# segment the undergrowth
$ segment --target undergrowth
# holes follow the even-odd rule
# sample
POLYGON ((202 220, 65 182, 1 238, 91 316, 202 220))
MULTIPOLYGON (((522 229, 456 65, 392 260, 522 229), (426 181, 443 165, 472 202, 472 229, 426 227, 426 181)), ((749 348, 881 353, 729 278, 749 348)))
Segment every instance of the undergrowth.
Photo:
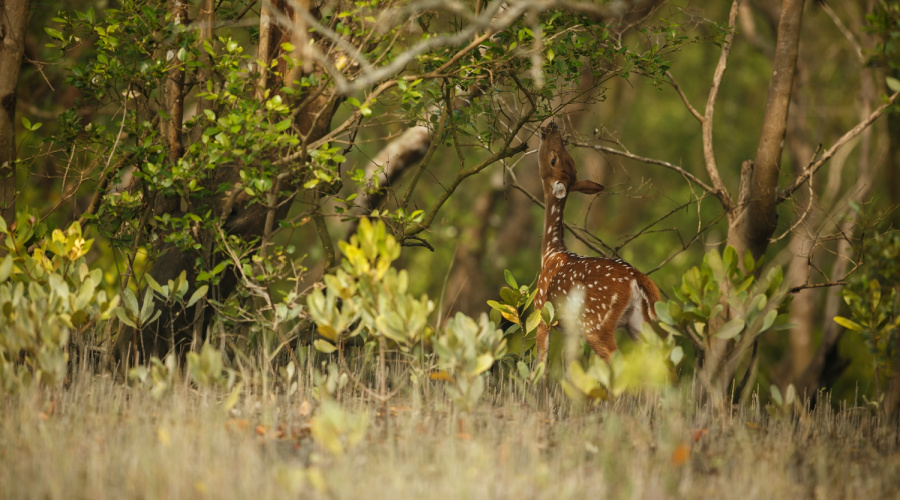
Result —
POLYGON ((246 383, 235 398, 224 388, 199 389, 186 374, 176 373, 172 388, 162 396, 82 371, 64 388, 32 391, 5 399, 0 419, 0 498, 393 498, 420 498, 437 494, 442 498, 736 498, 895 498, 900 492, 900 449, 896 424, 888 424, 866 408, 844 407, 836 410, 826 401, 813 410, 801 405, 782 413, 760 405, 756 396, 746 406, 716 410, 697 406, 686 391, 677 388, 622 396, 593 406, 576 406, 552 383, 523 391, 502 378, 488 377, 481 405, 469 412, 458 411, 442 380, 424 382, 429 387, 396 395, 384 415, 381 402, 348 384, 328 395, 328 370, 312 357, 292 376, 297 385, 246 383))

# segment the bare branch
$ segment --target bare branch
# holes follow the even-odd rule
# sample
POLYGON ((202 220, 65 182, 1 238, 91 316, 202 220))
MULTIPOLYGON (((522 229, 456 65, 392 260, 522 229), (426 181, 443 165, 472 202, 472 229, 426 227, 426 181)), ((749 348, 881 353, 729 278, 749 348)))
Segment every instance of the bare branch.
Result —
POLYGON ((810 284, 806 284, 793 287, 787 291, 789 292, 787 293, 794 294, 806 289, 825 288, 827 287, 842 286, 846 285, 848 282, 844 280, 840 281, 830 282, 810 284))
MULTIPOLYGON (((573 236, 599 255, 606 256, 610 255, 613 249, 601 241, 600 243, 606 248, 604 249, 600 248, 579 233, 576 228, 563 219, 563 223, 565 227, 573 236)), ((526 195, 532 202, 544 209, 545 207, 544 203, 518 183, 515 177, 509 185, 526 195)))
POLYGON ((407 237, 416 235, 429 227, 443 205, 463 180, 482 171, 486 167, 498 161, 524 151, 527 147, 527 142, 515 147, 510 147, 511 143, 517 134, 536 111, 532 109, 521 116, 504 143, 500 151, 491 155, 480 163, 468 169, 460 170, 454 180, 441 196, 434 203, 422 222, 407 226, 404 232, 407 237))
POLYGON ((649 164, 658 165, 662 166, 677 172, 689 181, 699 186, 704 190, 714 195, 718 196, 714 188, 708 185, 692 174, 681 167, 665 161, 639 156, 626 151, 622 151, 611 147, 580 142, 573 142, 572 145, 578 147, 588 148, 603 152, 620 156, 649 164))
POLYGON ((701 123, 703 148, 706 169, 715 190, 713 194, 719 198, 726 210, 732 210, 733 203, 720 176, 716 163, 713 145, 713 132, 715 104, 732 46, 737 15, 739 11, 740 0, 734 0, 731 7, 728 24, 730 32, 726 35, 714 74, 706 105, 703 119, 701 123))
POLYGON ((681 88, 670 71, 666 71, 666 76, 669 80, 671 84, 676 91, 691 114, 697 119, 700 124, 704 124, 704 117, 693 107, 681 88))
MULTIPOLYGON (((809 190, 807 206, 804 211, 794 224, 793 224, 779 236, 770 239, 770 243, 776 242, 783 238, 792 232, 805 221, 812 208, 813 202, 815 198, 815 194, 813 188, 813 178, 811 175, 808 179, 808 184, 809 190)), ((820 145, 814 156, 817 155, 822 146, 820 145)))
POLYGON ((819 168, 832 158, 839 149, 862 132, 881 116, 887 108, 894 104, 900 94, 900 92, 896 92, 890 96, 888 100, 871 113, 868 117, 842 136, 827 150, 823 154, 818 160, 809 164, 790 186, 778 193, 778 201, 784 201, 803 184, 806 180, 817 172, 819 168))

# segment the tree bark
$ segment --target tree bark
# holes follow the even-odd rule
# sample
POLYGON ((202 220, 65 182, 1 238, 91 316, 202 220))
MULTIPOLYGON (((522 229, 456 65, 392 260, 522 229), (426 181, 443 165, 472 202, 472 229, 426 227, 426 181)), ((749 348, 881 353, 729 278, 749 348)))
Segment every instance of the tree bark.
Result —
POLYGON ((729 226, 728 243, 737 249, 739 256, 750 250, 756 259, 764 255, 777 224, 777 187, 796 63, 799 50, 802 15, 804 0, 785 0, 780 18, 772 74, 759 144, 749 179, 747 205, 735 207, 736 212, 729 226))
POLYGON ((9 0, 4 2, 0 1, 0 70, 0 123, 0 214, 9 225, 14 221, 16 212, 15 201, 17 196, 15 163, 17 156, 15 138, 15 115, 17 99, 17 84, 25 46, 25 32, 28 22, 30 10, 30 0, 9 0))

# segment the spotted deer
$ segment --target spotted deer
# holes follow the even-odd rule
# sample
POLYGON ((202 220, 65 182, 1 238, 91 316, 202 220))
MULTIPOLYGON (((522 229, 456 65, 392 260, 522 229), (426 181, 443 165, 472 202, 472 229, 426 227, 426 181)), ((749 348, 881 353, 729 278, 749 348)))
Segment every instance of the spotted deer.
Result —
MULTIPOLYGON (((545 198, 545 215, 541 259, 541 269, 534 305, 540 309, 548 301, 556 303, 577 289, 583 292, 584 301, 579 322, 582 326, 584 338, 597 355, 608 361, 617 348, 613 332, 618 327, 624 327, 632 339, 639 340, 642 322, 655 320, 654 304, 660 297, 658 288, 652 280, 621 259, 586 257, 567 251, 564 239, 563 215, 567 198, 570 192, 596 194, 603 190, 603 186, 592 181, 578 180, 573 160, 566 150, 558 126, 552 122, 541 130, 541 144, 539 152, 539 168, 545 198)), ((550 325, 541 320, 536 333, 538 360, 545 361, 548 352, 550 325)))

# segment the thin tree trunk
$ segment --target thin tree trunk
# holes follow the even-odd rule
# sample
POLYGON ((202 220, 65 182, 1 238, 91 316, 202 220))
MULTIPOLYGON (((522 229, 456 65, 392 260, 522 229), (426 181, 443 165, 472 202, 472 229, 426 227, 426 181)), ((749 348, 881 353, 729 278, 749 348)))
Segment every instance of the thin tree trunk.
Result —
POLYGON ((729 226, 728 243, 738 249, 738 255, 743 255, 748 248, 756 258, 764 255, 777 224, 777 186, 796 63, 798 55, 804 0, 784 0, 778 28, 777 41, 773 63, 773 70, 759 144, 749 179, 742 178, 742 183, 749 180, 747 206, 737 208, 729 226))
POLYGON ((9 225, 14 221, 16 212, 15 201, 17 196, 15 163, 17 156, 15 138, 16 120, 15 115, 17 99, 17 84, 25 46, 25 32, 28 22, 30 9, 29 0, 9 0, 0 3, 0 214, 9 225))

